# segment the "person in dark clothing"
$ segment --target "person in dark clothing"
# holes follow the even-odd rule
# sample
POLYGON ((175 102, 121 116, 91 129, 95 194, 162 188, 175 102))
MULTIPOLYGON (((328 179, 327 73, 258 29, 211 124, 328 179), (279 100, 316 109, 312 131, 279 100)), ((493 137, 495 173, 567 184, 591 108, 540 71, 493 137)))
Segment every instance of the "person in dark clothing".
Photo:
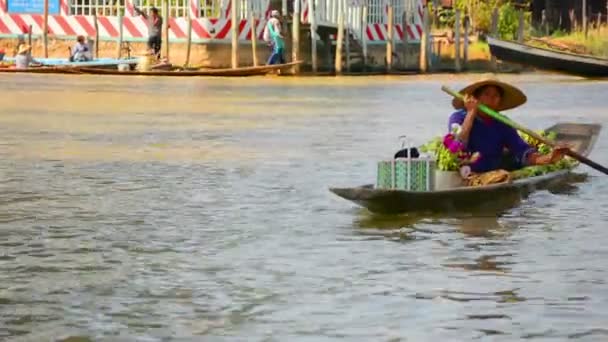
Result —
POLYGON ((159 14, 157 8, 153 7, 150 10, 150 15, 147 15, 137 8, 134 8, 136 12, 144 17, 148 22, 148 29, 149 33, 148 42, 148 49, 152 50, 157 59, 160 59, 160 53, 162 42, 162 24, 163 18, 159 14))

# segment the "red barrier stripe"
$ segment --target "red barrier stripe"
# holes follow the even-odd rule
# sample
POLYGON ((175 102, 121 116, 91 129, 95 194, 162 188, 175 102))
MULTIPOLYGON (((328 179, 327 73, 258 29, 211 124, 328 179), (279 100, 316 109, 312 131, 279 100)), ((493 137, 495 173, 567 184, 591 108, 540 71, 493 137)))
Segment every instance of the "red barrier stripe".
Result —
POLYGON ((198 21, 194 20, 192 22, 192 28, 194 32, 195 32, 197 36, 204 39, 205 38, 211 38, 210 34, 207 31, 203 25, 201 25, 198 21))
POLYGON ((416 37, 413 31, 412 30, 410 25, 407 25, 407 28, 406 28, 410 38, 415 39, 416 39, 416 37))
POLYGON ((100 16, 102 17, 98 17, 98 19, 99 23, 103 26, 110 36, 111 37, 118 37, 118 32, 112 25, 109 19, 106 17, 100 16))
POLYGON ((143 37, 142 33, 138 30, 129 17, 123 17, 123 24, 124 26, 132 37, 143 37))
POLYGON ((369 26, 367 27, 366 28, 366 32, 368 40, 374 40, 374 39, 373 35, 369 26))
POLYGON ((76 34, 76 32, 72 29, 63 16, 53 16, 53 17, 62 29, 66 35, 73 36, 77 35, 76 34))
POLYGON ((27 24, 22 20, 20 15, 16 14, 9 14, 9 16, 20 29, 21 27, 22 33, 27 33, 29 28, 29 25, 27 24))
MULTIPOLYGON (((32 18, 41 29, 43 29, 44 19, 42 15, 40 15, 32 14, 31 16, 32 18)), ((49 25, 48 28, 48 34, 55 34, 55 33, 49 25)))
POLYGON ((403 31, 401 27, 401 25, 395 25, 395 28, 399 37, 401 38, 399 39, 403 39, 403 31))
POLYGON ((95 31, 94 27, 90 24, 85 16, 75 16, 75 18, 80 25, 85 31, 87 34, 87 35, 92 37, 95 36, 95 31))
POLYGON ((1 19, 0 20, 0 33, 8 34, 11 33, 9 28, 5 25, 1 19))
POLYGON ((170 26, 170 30, 173 31, 173 32, 177 39, 178 38, 185 38, 187 37, 186 34, 182 31, 180 27, 177 23, 175 19, 176 18, 170 18, 169 24, 170 26))
POLYGON ((227 35, 231 28, 231 21, 229 20, 230 21, 226 21, 226 23, 222 29, 216 36, 217 39, 224 39, 227 35))
POLYGON ((380 25, 374 25, 375 30, 378 36, 379 40, 385 40, 382 30, 380 29, 380 25))

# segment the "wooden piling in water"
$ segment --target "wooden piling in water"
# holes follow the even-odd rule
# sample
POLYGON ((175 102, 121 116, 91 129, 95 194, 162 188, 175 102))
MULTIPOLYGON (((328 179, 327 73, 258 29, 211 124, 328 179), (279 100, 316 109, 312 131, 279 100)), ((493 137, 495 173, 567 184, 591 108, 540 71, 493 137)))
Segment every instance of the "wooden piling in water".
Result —
POLYGON ((119 12, 118 17, 118 27, 117 48, 117 58, 120 59, 122 54, 123 33, 123 26, 124 28, 123 21, 124 21, 122 13, 119 12))
POLYGON ((361 15, 362 16, 361 21, 362 22, 361 27, 361 31, 363 55, 363 69, 366 70, 367 66, 368 51, 367 50, 367 36, 366 32, 367 26, 367 15, 368 9, 367 5, 363 4, 362 6, 361 15))
POLYGON ((430 31, 429 26, 430 26, 429 17, 429 11, 428 6, 425 5, 423 15, 423 27, 422 34, 420 40, 420 52, 419 67, 421 72, 425 73, 429 71, 429 58, 428 54, 429 50, 429 35, 430 31))
POLYGON ((464 26, 464 37, 463 58, 463 67, 465 70, 468 69, 468 56, 469 44, 470 24, 470 20, 468 15, 465 15, 464 26))
MULTIPOLYGON (((345 39, 346 61, 346 66, 347 72, 351 72, 350 57, 351 57, 350 50, 350 36, 351 34, 349 26, 345 24, 345 39)), ((345 18, 347 21, 350 16, 350 10, 349 6, 346 5, 346 0, 345 2, 345 18)))
POLYGON ((231 18, 231 67, 234 69, 238 68, 238 42, 239 28, 240 24, 237 16, 238 11, 238 7, 239 1, 232 1, 231 18))
POLYGON ((517 39, 518 43, 523 43, 524 41, 524 33, 525 25, 524 14, 524 10, 520 8, 518 11, 518 24, 517 39))
POLYGON ((95 58, 98 59, 99 57, 99 32, 98 23, 97 12, 95 12, 93 16, 94 25, 95 35, 95 58))
POLYGON ((44 0, 44 4, 43 17, 44 15, 43 22, 43 41, 44 57, 48 59, 48 18, 49 0, 44 0))
MULTIPOLYGON (((496 37, 497 39, 498 29, 498 8, 495 7, 493 10, 491 20, 491 33, 492 37, 496 37)), ((491 58, 491 70, 494 72, 498 71, 497 70, 497 64, 496 57, 492 55, 491 58)))
POLYGON ((343 9, 344 9, 343 0, 337 0, 339 5, 338 10, 338 28, 336 45, 335 66, 335 70, 336 74, 342 74, 342 49, 344 38, 344 27, 345 21, 343 9))
POLYGON ((461 72, 462 68, 461 67, 461 59, 460 61, 461 53, 461 46, 460 41, 461 37, 460 22, 461 12, 458 8, 455 12, 455 28, 454 26, 455 34, 454 40, 455 56, 454 63, 455 63, 454 67, 456 72, 461 72))
POLYGON ((408 52, 408 32, 407 28, 409 27, 409 18, 407 12, 403 12, 402 23, 403 30, 402 43, 402 68, 407 68, 408 52))
MULTIPOLYGON (((187 47, 185 60, 184 67, 188 67, 189 65, 191 53, 192 35, 192 20, 190 12, 190 10, 188 10, 187 21, 187 47)), ((254 30, 254 26, 252 26, 253 31, 254 30)))
POLYGON ((169 22, 170 18, 169 7, 169 0, 163 0, 163 29, 165 45, 164 44, 165 50, 165 57, 168 61, 170 58, 170 52, 169 31, 169 22))
POLYGON ((312 0, 309 5, 310 30, 311 40, 311 54, 312 70, 314 74, 318 71, 317 48, 317 42, 316 35, 317 37, 316 17, 316 13, 315 2, 316 1, 312 0))
POLYGON ((250 22, 251 30, 251 40, 252 54, 253 66, 258 66, 257 49, 257 42, 256 21, 256 15, 254 15, 253 10, 253 5, 251 1, 250 0, 251 5, 249 6, 249 10, 248 21, 250 22))
POLYGON ((392 4, 389 4, 387 10, 388 22, 387 24, 388 28, 387 32, 386 51, 386 68, 387 72, 391 72, 393 61, 393 41, 394 37, 393 34, 394 30, 393 15, 393 8, 392 4))
MULTIPOLYGON (((300 43, 299 45, 300 37, 300 4, 301 0, 294 0, 294 9, 292 25, 292 61, 298 61, 299 57, 300 43)), ((293 73, 298 75, 299 71, 299 65, 293 65, 293 73)))

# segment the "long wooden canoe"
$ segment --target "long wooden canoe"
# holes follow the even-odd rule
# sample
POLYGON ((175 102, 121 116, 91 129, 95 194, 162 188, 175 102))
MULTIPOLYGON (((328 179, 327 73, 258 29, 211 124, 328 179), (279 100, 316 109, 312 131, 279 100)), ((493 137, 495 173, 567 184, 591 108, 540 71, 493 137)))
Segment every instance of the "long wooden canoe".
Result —
POLYGON ((608 77, 608 60, 591 56, 563 52, 531 46, 510 41, 506 41, 490 37, 486 37, 492 55, 500 60, 517 64, 531 66, 543 70, 558 72, 587 77, 608 77))
POLYGON ((76 69, 71 67, 44 67, 30 67, 26 69, 17 69, 13 67, 0 67, 0 73, 25 73, 48 74, 77 74, 81 73, 76 69))
MULTIPOLYGON (((441 191, 421 192, 398 190, 377 189, 372 185, 367 185, 351 188, 330 188, 330 191, 339 196, 366 208, 373 213, 386 214, 397 214, 417 212, 444 212, 465 211, 482 208, 495 209, 507 208, 513 205, 533 191, 561 184, 568 181, 572 175, 570 170, 560 170, 555 172, 533 177, 519 179, 512 182, 476 187, 460 187, 441 191)), ((559 123, 547 129, 547 131, 555 131, 557 135, 556 140, 568 144, 579 153, 586 156, 590 153, 596 141, 601 129, 601 125, 595 124, 583 124, 559 123)))
POLYGON ((79 72, 85 74, 108 75, 139 76, 172 76, 181 77, 204 76, 240 77, 245 76, 265 75, 271 72, 284 69, 289 68, 302 63, 302 61, 298 61, 289 63, 252 67, 245 67, 233 69, 215 69, 191 71, 170 71, 162 70, 140 71, 125 71, 101 69, 89 68, 77 68, 79 72))

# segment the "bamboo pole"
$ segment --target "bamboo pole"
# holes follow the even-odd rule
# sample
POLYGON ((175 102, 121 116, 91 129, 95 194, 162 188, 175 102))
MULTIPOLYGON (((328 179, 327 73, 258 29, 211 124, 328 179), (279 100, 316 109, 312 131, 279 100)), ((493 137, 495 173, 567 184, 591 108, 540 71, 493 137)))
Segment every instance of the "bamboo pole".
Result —
POLYGON ((93 16, 94 25, 95 35, 95 58, 98 59, 99 57, 99 32, 98 23, 97 12, 96 10, 93 16))
POLYGON ((256 15, 254 15, 253 10, 253 6, 250 7, 249 16, 248 15, 251 28, 251 38, 252 54, 253 66, 258 66, 257 49, 257 43, 256 22, 256 15))
POLYGON ((234 69, 238 68, 238 59, 239 61, 238 50, 239 46, 238 45, 239 25, 239 21, 237 17, 238 10, 238 6, 239 0, 232 0, 231 17, 231 31, 232 37, 231 45, 232 43, 231 58, 231 67, 234 69))
POLYGON ((342 48, 344 37, 344 21, 343 5, 342 7, 343 0, 336 0, 339 6, 338 9, 338 27, 336 47, 335 64, 335 68, 336 74, 342 74, 342 48))
POLYGON ((311 44, 311 52, 312 70, 314 74, 318 71, 317 48, 317 41, 316 37, 317 35, 317 31, 316 22, 317 24, 316 15, 316 6, 314 0, 310 0, 309 11, 310 24, 311 44))
POLYGON ((163 17, 164 15, 163 22, 163 29, 165 45, 164 50, 165 57, 168 61, 170 59, 169 54, 170 50, 169 43, 169 22, 170 18, 169 7, 169 0, 163 0, 163 17))
MULTIPOLYGON (((300 43, 300 4, 301 0, 294 0, 294 10, 292 24, 292 61, 299 61, 300 43)), ((293 70, 294 74, 299 74, 299 65, 294 65, 293 70)))
POLYGON ((455 50, 455 70, 456 72, 460 72, 462 70, 460 56, 461 58, 461 46, 460 41, 461 37, 460 22, 461 12, 458 8, 455 12, 455 40, 454 44, 455 50))
POLYGON ((191 15, 190 10, 188 10, 187 21, 187 45, 186 56, 185 60, 184 67, 188 67, 189 65, 191 53, 192 37, 192 19, 191 15))
POLYGON ((44 0, 44 11, 43 16, 44 14, 43 29, 43 39, 44 57, 48 59, 48 15, 49 5, 48 0, 44 0))
POLYGON ((387 10, 388 22, 387 26, 388 26, 387 34, 386 49, 386 68, 387 72, 391 72, 393 61, 393 34, 394 30, 393 15, 393 7, 390 3, 387 10))

